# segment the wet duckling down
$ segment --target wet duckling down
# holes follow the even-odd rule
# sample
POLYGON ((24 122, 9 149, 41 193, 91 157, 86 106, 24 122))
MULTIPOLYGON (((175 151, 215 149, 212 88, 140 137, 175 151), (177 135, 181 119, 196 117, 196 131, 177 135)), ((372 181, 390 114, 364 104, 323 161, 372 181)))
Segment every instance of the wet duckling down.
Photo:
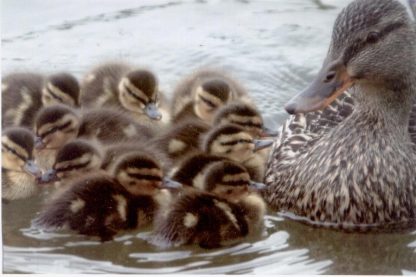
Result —
POLYGON ((111 240, 115 234, 122 230, 136 228, 151 224, 156 210, 163 209, 171 203, 171 195, 169 190, 163 187, 177 187, 181 185, 165 178, 159 163, 149 156, 140 152, 133 152, 120 157, 110 171, 111 175, 107 173, 96 173, 88 174, 72 181, 68 188, 51 201, 47 203, 35 221, 35 225, 43 229, 70 229, 82 234, 99 237, 102 241, 111 240))
POLYGON ((256 191, 264 185, 251 182, 250 177, 246 169, 237 163, 228 161, 221 161, 212 164, 206 172, 200 186, 204 191, 200 190, 188 191, 174 201, 167 211, 159 210, 159 214, 156 218, 152 241, 154 244, 165 247, 187 244, 197 244, 204 248, 211 248, 229 245, 240 241, 248 236, 259 234, 263 228, 263 218, 266 211, 266 204, 256 191))

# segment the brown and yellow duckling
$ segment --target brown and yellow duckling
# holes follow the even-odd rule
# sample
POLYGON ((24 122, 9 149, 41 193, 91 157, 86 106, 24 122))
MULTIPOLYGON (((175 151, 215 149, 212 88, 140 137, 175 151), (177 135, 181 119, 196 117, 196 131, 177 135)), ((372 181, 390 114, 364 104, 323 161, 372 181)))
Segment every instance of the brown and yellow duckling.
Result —
POLYGON ((243 127, 233 124, 224 124, 210 130, 205 136, 202 145, 202 149, 205 153, 213 155, 221 156, 240 163, 246 167, 251 177, 255 181, 262 182, 264 177, 266 161, 264 155, 260 154, 258 151, 269 147, 273 144, 273 140, 262 140, 256 139, 247 131, 243 127))
POLYGON ((92 107, 113 106, 122 108, 126 110, 137 120, 141 123, 154 123, 160 121, 169 122, 169 113, 164 107, 165 100, 163 95, 158 88, 158 81, 154 73, 145 69, 135 69, 129 65, 121 63, 108 63, 97 67, 87 74, 82 84, 81 103, 86 106, 92 107))
POLYGON ((43 107, 59 103, 75 107, 79 105, 79 83, 75 77, 68 73, 62 72, 45 77, 39 74, 31 73, 16 73, 8 75, 2 79, 2 126, 25 126, 31 128, 33 127, 34 119, 37 112, 43 107))
POLYGON ((53 183, 58 187, 65 185, 72 179, 88 173, 100 171, 99 170, 102 164, 103 154, 98 149, 101 147, 95 142, 82 139, 76 139, 67 143, 57 151, 55 159, 51 169, 46 170, 39 181, 44 184, 49 183, 53 183))
POLYGON ((124 112, 108 108, 94 109, 90 109, 78 111, 66 106, 60 105, 56 105, 44 108, 38 113, 35 121, 36 145, 36 158, 43 167, 50 168, 57 150, 67 142, 77 137, 96 140, 103 144, 107 144, 131 140, 146 140, 152 138, 156 132, 152 128, 136 123, 130 116, 124 112))
POLYGON ((90 174, 78 179, 73 180, 67 189, 45 206, 35 223, 38 227, 46 229, 57 229, 66 227, 81 234, 100 237, 101 241, 111 240, 118 231, 125 229, 130 229, 144 226, 152 222, 154 214, 157 209, 164 209, 171 204, 171 195, 169 191, 163 187, 179 186, 179 184, 163 178, 163 172, 158 162, 148 155, 138 152, 134 152, 121 156, 111 169, 111 175, 104 173, 90 174))
POLYGON ((220 161, 211 165, 205 174, 201 187, 206 191, 189 191, 175 200, 167 212, 160 209, 161 215, 156 217, 153 242, 161 246, 165 246, 189 244, 197 244, 204 248, 211 248, 224 246, 241 240, 250 235, 258 234, 263 226, 263 218, 266 211, 266 206, 263 200, 256 191, 260 185, 252 183, 249 175, 244 167, 234 162, 226 161, 220 161), (253 184, 257 189, 252 189, 253 184))
POLYGON ((277 136, 277 132, 271 130, 264 125, 263 119, 260 113, 254 105, 250 103, 236 100, 229 103, 218 109, 214 116, 213 121, 213 126, 217 126, 221 124, 225 124, 229 123, 241 126, 247 131, 255 138, 268 137, 273 137, 277 136))
POLYGON ((33 160, 34 138, 33 132, 21 127, 11 127, 4 130, 2 134, 2 199, 7 200, 12 200, 26 198, 36 194, 38 191, 37 179, 42 173, 33 160))
POLYGON ((187 119, 200 119, 208 123, 211 123, 216 110, 230 101, 237 99, 248 98, 245 89, 225 73, 219 71, 206 69, 208 70, 200 70, 185 79, 178 85, 174 91, 171 107, 172 122, 178 122, 187 119))

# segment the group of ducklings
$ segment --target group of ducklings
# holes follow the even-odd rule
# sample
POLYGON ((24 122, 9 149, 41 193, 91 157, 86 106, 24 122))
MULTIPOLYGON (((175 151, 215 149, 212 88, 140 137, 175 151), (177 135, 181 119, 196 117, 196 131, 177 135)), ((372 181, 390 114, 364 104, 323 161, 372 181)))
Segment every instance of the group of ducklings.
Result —
POLYGON ((42 228, 68 228, 86 235, 97 236, 103 241, 110 240, 120 231, 153 224, 154 241, 169 245, 196 244, 208 248, 217 247, 240 239, 261 229, 266 206, 260 195, 268 150, 273 141, 265 138, 277 135, 265 128, 262 117, 244 88, 224 72, 210 69, 202 69, 187 77, 175 88, 170 109, 166 97, 158 88, 158 79, 152 71, 121 63, 107 63, 96 67, 86 74, 81 83, 69 73, 60 73, 48 76, 32 73, 12 73, 2 79, 2 127, 2 201, 31 197, 43 187, 52 188, 52 193, 46 197, 44 208, 35 220, 36 225, 42 228))

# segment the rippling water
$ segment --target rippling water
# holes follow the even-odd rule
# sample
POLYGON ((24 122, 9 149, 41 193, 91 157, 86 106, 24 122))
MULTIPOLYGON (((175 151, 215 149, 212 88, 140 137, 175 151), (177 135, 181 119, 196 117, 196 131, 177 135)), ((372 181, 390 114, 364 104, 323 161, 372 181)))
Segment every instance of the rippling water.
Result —
MULTIPOLYGON (((287 117, 282 106, 292 95, 304 87, 317 71, 326 53, 333 21, 340 10, 348 1, 338 0, 327 1, 307 0, 257 1, 242 0, 215 1, 211 0, 189 1, 78 0, 66 1, 38 0, 25 1, 3 0, 1 12, 2 36, 2 74, 18 70, 33 70, 49 73, 59 70, 68 70, 80 77, 94 64, 106 60, 122 59, 151 68, 158 74, 161 88, 169 94, 181 77, 201 66, 212 66, 228 70, 250 90, 271 127, 276 127, 287 117)), ((214 250, 205 250, 192 246, 161 250, 146 242, 150 229, 120 234, 114 241, 101 244, 93 239, 69 233, 45 233, 31 227, 30 221, 35 217, 42 204, 42 196, 28 200, 21 200, 2 205, 3 221, 3 272, 10 273, 169 273, 183 272, 199 274, 207 273, 352 274, 416 274, 416 232, 389 234, 351 234, 306 226, 271 213, 265 218, 266 229, 261 237, 253 238, 232 247, 214 250)))

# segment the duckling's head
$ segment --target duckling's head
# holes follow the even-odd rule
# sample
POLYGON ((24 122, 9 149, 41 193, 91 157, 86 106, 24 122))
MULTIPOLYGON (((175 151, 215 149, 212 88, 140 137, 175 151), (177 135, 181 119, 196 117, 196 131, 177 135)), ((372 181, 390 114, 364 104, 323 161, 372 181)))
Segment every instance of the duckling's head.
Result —
POLYGON ((40 149, 55 149, 59 148, 67 142, 77 136, 80 122, 80 120, 76 112, 69 107, 64 105, 55 105, 46 107, 39 111, 35 120, 35 131, 36 137, 35 144, 35 148, 40 149))
POLYGON ((205 135, 202 145, 202 149, 207 153, 215 155, 219 155, 238 162, 244 162, 252 158, 256 151, 271 146, 273 142, 272 140, 262 140, 254 139, 252 135, 242 127, 234 124, 225 124, 214 128, 205 135))
POLYGON ((255 138, 261 137, 265 137, 276 136, 277 132, 273 132, 264 126, 263 118, 259 112, 254 106, 244 102, 240 101, 234 101, 229 103, 218 110, 215 114, 213 121, 213 125, 216 126, 220 124, 225 124, 230 123, 238 125, 242 127, 251 134, 255 138))
POLYGON ((25 128, 19 127, 12 127, 3 131, 2 136, 2 168, 8 170, 19 172, 24 172, 31 175, 36 177, 40 176, 41 172, 37 165, 33 161, 34 137, 33 133, 25 128))
POLYGON ((223 80, 219 79, 210 79, 203 82, 195 87, 194 98, 194 111, 197 116, 201 119, 207 122, 212 122, 213 117, 216 110, 226 104, 231 98, 232 91, 228 83, 223 80))
POLYGON ((42 102, 44 106, 48 106, 56 104, 64 104, 70 106, 79 106, 79 100, 80 88, 79 83, 76 78, 72 75, 65 72, 54 74, 48 77, 43 87, 42 92, 42 102))
POLYGON ((159 102, 158 93, 159 95, 158 86, 158 82, 155 75, 151 72, 146 70, 136 70, 130 72, 122 78, 119 84, 119 99, 121 103, 126 109, 136 113, 147 115, 151 120, 161 120, 162 115, 158 109, 159 102))
POLYGON ((237 202, 242 199, 242 197, 246 196, 253 190, 262 189, 265 184, 256 183, 251 181, 250 176, 246 169, 242 166, 235 162, 229 161, 220 161, 214 163, 206 170, 203 181, 203 188, 204 190, 221 196, 232 202, 237 202))
POLYGON ((136 151, 121 156, 111 169, 112 174, 118 181, 122 185, 133 195, 154 195, 158 193, 161 188, 180 186, 179 184, 164 177, 163 171, 159 162, 154 159, 149 155, 141 152, 136 151))
POLYGON ((46 171, 42 178, 42 182, 49 182, 78 176, 84 173, 91 172, 100 168, 102 160, 102 155, 94 144, 89 141, 81 139, 77 139, 67 143, 61 148, 57 152, 53 166, 51 170, 46 171))
POLYGON ((356 0, 343 9, 336 20, 333 30, 330 47, 322 68, 317 77, 307 89, 293 98, 285 107, 290 114, 314 111, 325 107, 335 100, 337 96, 347 89, 353 86, 360 87, 364 97, 372 97, 372 95, 382 95, 388 103, 408 96, 395 93, 388 94, 384 92, 406 91, 416 83, 416 32, 413 23, 408 15, 404 6, 395 0, 356 0))

